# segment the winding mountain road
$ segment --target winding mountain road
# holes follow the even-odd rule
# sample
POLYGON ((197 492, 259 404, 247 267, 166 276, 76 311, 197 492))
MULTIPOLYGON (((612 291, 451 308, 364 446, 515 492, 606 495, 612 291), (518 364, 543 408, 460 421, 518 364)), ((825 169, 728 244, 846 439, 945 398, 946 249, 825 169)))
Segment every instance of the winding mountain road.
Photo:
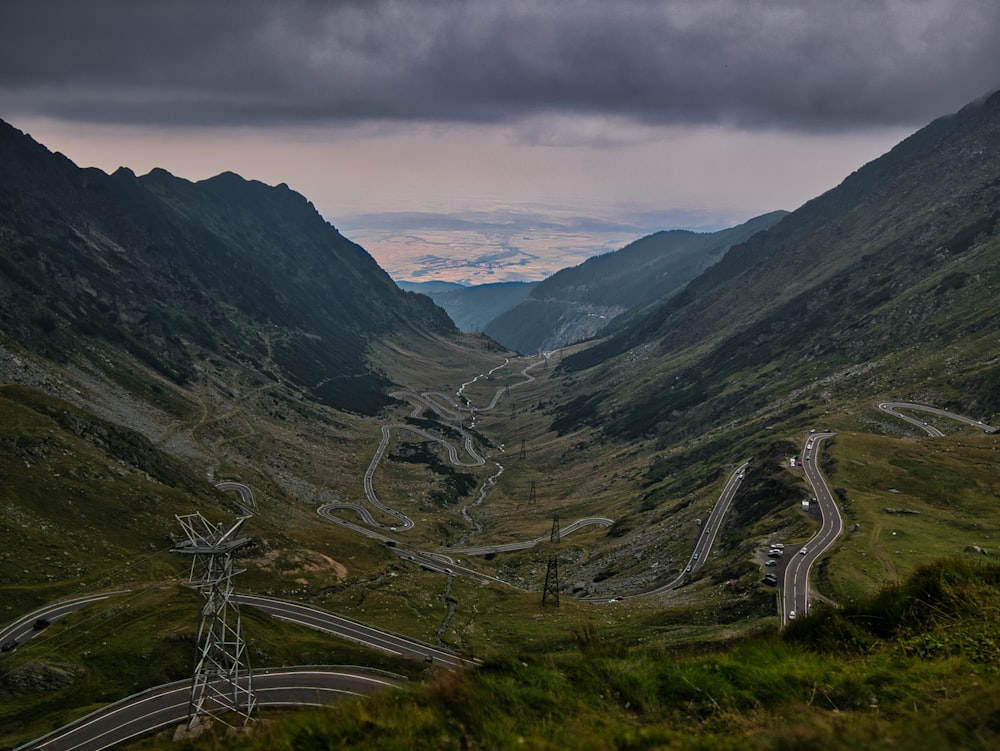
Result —
MULTIPOLYGON (((374 476, 387 449, 394 431, 407 431, 443 446, 451 463, 456 467, 469 468, 483 466, 487 460, 476 451, 473 436, 461 427, 451 427, 462 436, 464 453, 472 460, 463 462, 458 448, 454 444, 424 428, 406 424, 394 423, 381 426, 381 438, 363 478, 363 489, 368 503, 394 520, 391 524, 380 523, 367 507, 354 503, 327 503, 317 508, 317 513, 326 519, 390 546, 399 558, 416 563, 427 569, 452 574, 468 576, 479 580, 507 584, 498 579, 457 564, 444 553, 450 552, 473 556, 482 556, 531 548, 548 539, 548 535, 521 542, 448 548, 437 553, 402 547, 397 539, 386 536, 382 531, 403 532, 414 528, 414 522, 406 514, 385 504, 379 497, 374 486, 374 476), (355 514, 367 528, 344 519, 333 512, 346 510, 355 514)), ((442 419, 461 423, 465 417, 494 409, 505 392, 536 380, 529 370, 546 363, 546 358, 530 363, 519 373, 524 381, 497 389, 488 405, 481 408, 473 407, 462 394, 466 387, 508 365, 510 360, 506 357, 503 363, 461 385, 456 394, 463 403, 442 392, 424 392, 419 394, 407 391, 395 391, 389 396, 414 403, 410 417, 418 417, 424 409, 430 409, 442 419)), ((562 530, 563 535, 588 526, 610 526, 614 521, 605 518, 592 517, 573 521, 562 530)), ((503 471, 503 466, 497 463, 498 471, 484 482, 475 506, 485 500, 485 493, 503 471)), ((463 517, 472 523, 466 508, 462 508, 463 517)))
MULTIPOLYGON (((825 554, 843 532, 843 520, 835 500, 818 468, 818 457, 822 442, 834 436, 832 432, 810 434, 805 446, 803 464, 805 475, 813 490, 822 518, 820 530, 799 549, 789 561, 785 569, 782 605, 782 623, 808 612, 810 600, 810 571, 816 561, 825 554)), ((791 552, 791 548, 785 548, 786 553, 791 552)))
MULTIPOLYGON (((19 647, 28 640, 41 634, 47 626, 42 623, 51 624, 67 615, 95 602, 103 600, 125 592, 109 592, 82 596, 49 604, 35 610, 0 629, 0 644, 9 644, 13 639, 19 647), (36 628, 37 623, 41 628, 36 628)), ((16 646, 8 650, 13 651, 16 646)))
POLYGON ((426 661, 451 669, 458 669, 474 665, 475 661, 438 647, 305 604, 269 597, 245 594, 235 594, 234 598, 238 603, 260 609, 278 618, 325 632, 370 648, 411 659, 426 661))
MULTIPOLYGON (((832 437, 834 432, 810 434, 803 452, 803 466, 806 477, 813 489, 822 517, 821 527, 815 536, 799 549, 799 554, 789 561, 785 569, 781 615, 783 624, 795 615, 809 612, 810 588, 809 578, 812 566, 834 543, 843 531, 843 521, 836 502, 818 468, 819 453, 822 441, 832 437)), ((998 429, 979 420, 927 405, 910 402, 886 401, 877 404, 881 411, 917 427, 931 437, 944 437, 944 432, 927 422, 900 412, 899 410, 920 411, 965 424, 987 433, 996 433, 998 429)))
POLYGON ((676 589, 687 581, 689 576, 702 566, 708 558, 722 522, 744 478, 750 462, 744 462, 732 472, 712 510, 700 528, 701 532, 685 569, 669 582, 649 591, 621 596, 625 599, 655 595, 676 589))
MULTIPOLYGON (((102 708, 20 748, 53 751, 98 751, 160 728, 188 720, 192 682, 186 680, 149 689, 102 708)), ((450 669, 459 669, 475 664, 474 660, 436 646, 300 603, 255 595, 235 594, 234 599, 240 604, 262 610, 273 616, 384 652, 450 669)), ((401 683, 403 678, 364 668, 310 667, 260 669, 254 671, 254 691, 259 706, 275 707, 330 704, 346 696, 366 695, 401 683)), ((51 604, 30 613, 4 628, 1 633, 14 635, 40 617, 54 619, 122 592, 96 594, 51 604)))
POLYGON ((904 409, 914 411, 922 411, 965 424, 988 433, 996 433, 999 429, 981 421, 931 406, 909 402, 880 402, 877 407, 882 411, 904 421, 914 425, 923 430, 932 437, 941 437, 945 434, 937 428, 925 422, 901 413, 897 410, 904 409))
MULTIPOLYGON (((47 751, 100 751, 165 726, 180 724, 188 719, 191 696, 191 681, 185 680, 152 688, 95 711, 15 750, 43 749, 47 751)), ((368 695, 404 683, 403 677, 368 670, 325 667, 286 668, 253 671, 254 693, 259 707, 275 707, 331 704, 345 697, 368 695)))
MULTIPOLYGON (((484 556, 507 552, 511 552, 529 549, 550 540, 551 534, 546 534, 526 541, 461 547, 451 547, 444 549, 449 552, 471 556, 484 556)), ((611 519, 600 517, 585 517, 577 520, 560 529, 560 536, 565 536, 590 526, 609 527, 614 523, 611 519)))

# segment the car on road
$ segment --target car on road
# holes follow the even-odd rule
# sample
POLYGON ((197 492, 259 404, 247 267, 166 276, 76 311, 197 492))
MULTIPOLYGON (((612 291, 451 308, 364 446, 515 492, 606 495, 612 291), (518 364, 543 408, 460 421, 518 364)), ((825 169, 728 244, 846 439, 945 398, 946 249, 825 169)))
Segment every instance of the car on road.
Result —
POLYGON ((36 619, 33 625, 33 630, 41 630, 46 628, 51 625, 51 621, 48 618, 41 617, 36 619))
POLYGON ((802 547, 799 552, 800 552, 801 555, 805 555, 808 553, 808 549, 806 547, 802 547))
POLYGON ((19 644, 18 640, 16 638, 12 638, 0 645, 0 651, 5 652, 9 652, 14 650, 19 644))
POLYGON ((698 553, 694 553, 693 556, 693 560, 697 560, 699 559, 699 555, 698 553))

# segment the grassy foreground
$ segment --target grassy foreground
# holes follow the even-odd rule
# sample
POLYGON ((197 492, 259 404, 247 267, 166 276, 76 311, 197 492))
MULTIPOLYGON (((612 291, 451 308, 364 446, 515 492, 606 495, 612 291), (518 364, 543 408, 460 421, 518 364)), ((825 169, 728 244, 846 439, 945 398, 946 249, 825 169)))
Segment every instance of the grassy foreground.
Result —
POLYGON ((796 621, 784 633, 750 638, 726 647, 674 649, 661 645, 626 650, 590 627, 576 634, 576 650, 558 654, 511 655, 466 672, 442 674, 426 684, 327 709, 270 715, 270 722, 239 738, 219 732, 176 746, 159 737, 141 744, 146 748, 227 749, 513 749, 850 749, 879 747, 913 749, 994 749, 1000 744, 1000 563, 969 559, 950 559, 923 567, 908 579, 840 609, 817 608, 810 617, 796 621))

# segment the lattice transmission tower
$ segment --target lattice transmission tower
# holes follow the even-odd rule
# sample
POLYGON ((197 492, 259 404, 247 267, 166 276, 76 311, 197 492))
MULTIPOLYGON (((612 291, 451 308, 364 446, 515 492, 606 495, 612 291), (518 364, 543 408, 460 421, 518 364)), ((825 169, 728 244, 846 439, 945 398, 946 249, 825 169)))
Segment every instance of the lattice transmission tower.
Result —
MULTIPOLYGON (((551 604, 558 608, 560 604, 559 597, 559 591, 560 589, 558 567, 558 552, 553 552, 548 561, 546 576, 542 597, 542 606, 551 604)), ((553 519, 553 524, 550 536, 550 542, 557 545, 560 541, 559 515, 555 515, 553 519)))
POLYGON ((256 704, 247 652, 238 605, 233 597, 232 577, 243 570, 234 568, 234 553, 251 542, 250 538, 237 536, 248 517, 240 517, 227 528, 220 524, 212 525, 199 513, 176 517, 187 538, 173 546, 172 551, 192 556, 190 582, 197 586, 206 601, 201 613, 198 637, 198 654, 194 669, 189 713, 188 728, 192 729, 204 719, 232 712, 241 717, 243 726, 249 721, 256 704))

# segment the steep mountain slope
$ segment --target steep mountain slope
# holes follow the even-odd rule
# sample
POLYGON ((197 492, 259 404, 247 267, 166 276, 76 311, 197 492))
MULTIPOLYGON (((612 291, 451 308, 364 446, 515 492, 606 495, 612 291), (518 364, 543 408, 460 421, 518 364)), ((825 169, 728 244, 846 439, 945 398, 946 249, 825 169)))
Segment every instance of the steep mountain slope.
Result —
MULTIPOLYGON (((941 685, 969 693, 968 675, 996 662, 994 634, 981 632, 983 607, 995 608, 995 592, 971 607, 966 585, 954 591, 968 622, 956 633, 954 613, 934 607, 941 629, 905 635, 876 666, 863 630, 835 628, 864 658, 817 701, 817 681, 829 688, 830 669, 813 671, 817 652, 774 655, 775 595, 760 579, 767 542, 806 543, 817 524, 798 504, 810 492, 800 471, 787 466, 811 426, 837 429, 820 460, 851 527, 817 569, 814 586, 840 602, 902 577, 922 557, 960 554, 967 544, 991 546, 997 523, 996 437, 965 425, 940 438, 915 440, 911 425, 889 425, 873 404, 882 394, 951 403, 992 423, 999 393, 997 101, 991 100, 931 126, 899 149, 729 254, 679 294, 631 318, 612 339, 544 360, 508 358, 483 337, 460 336, 426 298, 397 291, 363 302, 319 295, 329 257, 351 267, 351 245, 311 255, 310 226, 324 243, 331 232, 296 194, 226 176, 194 185, 157 171, 143 178, 79 170, 50 154, 21 170, 23 187, 3 192, 0 370, 0 390, 0 563, 0 598, 10 617, 73 593, 116 587, 134 594, 63 622, 0 659, 0 741, 13 746, 127 693, 189 674, 199 601, 177 582, 181 564, 168 552, 172 513, 201 509, 214 520, 233 517, 215 481, 238 478, 252 487, 261 509, 247 525, 257 544, 241 561, 240 590, 298 599, 428 641, 438 639, 485 660, 481 671, 443 676, 436 664, 409 669, 305 629, 244 611, 254 666, 354 661, 429 680, 450 709, 479 706, 468 689, 484 677, 482 696, 527 684, 523 697, 497 703, 488 724, 507 723, 512 744, 527 734, 519 706, 542 707, 544 728, 575 748, 589 716, 614 742, 691 719, 746 746, 747 728, 761 727, 761 690, 799 680, 787 707, 810 705, 817 723, 835 728, 846 707, 873 718, 873 696, 909 728, 915 699, 939 709, 941 685), (363 342, 357 379, 369 394, 384 372, 409 390, 461 394, 474 413, 464 427, 482 462, 455 466, 439 439, 461 447, 457 423, 418 399, 390 403, 376 418, 336 411, 303 390, 300 372, 286 364, 289 341, 317 370, 338 325, 346 329, 343 354, 363 342), (316 514, 323 503, 365 503, 365 480, 416 522, 411 529, 380 529, 396 547, 316 514), (707 511, 745 460, 749 468, 704 565, 673 592, 634 598, 683 574, 707 511), (569 674, 620 693, 620 721, 607 725, 607 696, 573 694, 553 724, 550 701, 569 674), (708 658, 687 674, 692 687, 677 699, 649 688, 685 648, 708 658), (500 583, 426 570, 402 553, 408 545, 500 579, 500 583), (756 667, 778 661, 762 681, 719 684, 719 662, 756 667), (539 605, 547 561, 559 561, 565 597, 558 609, 539 605), (535 549, 476 556, 455 549, 542 538, 535 549), (615 521, 552 539, 558 521, 597 516, 615 521), (755 631, 772 647, 739 646, 733 660, 715 649, 755 631), (27 682, 35 662, 63 677, 62 687, 27 682), (903 657, 915 667, 886 689, 885 672, 903 657), (932 652, 948 656, 935 675, 924 660, 932 652)), ((381 731, 368 720, 349 729, 353 742, 375 742, 381 731)), ((376 292, 382 282, 358 269, 352 285, 376 292)), ((774 715, 776 744, 787 739, 787 717, 774 715)), ((856 625, 886 621, 863 612, 856 625)))
POLYGON ((742 225, 711 233, 698 233, 682 230, 663 231, 641 238, 619 250, 594 257, 577 266, 561 270, 539 283, 524 301, 490 321, 484 331, 499 342, 523 353, 551 349, 588 338, 602 331, 616 316, 668 297, 710 265, 717 261, 728 248, 775 224, 787 213, 776 211, 750 220, 742 225))
POLYGON ((287 380, 329 405, 358 412, 373 412, 385 403, 386 378, 367 363, 366 350, 372 338, 409 331, 453 332, 452 323, 427 298, 402 292, 363 249, 347 240, 323 220, 307 200, 284 185, 272 188, 229 173, 195 184, 156 170, 141 178, 124 168, 109 176, 97 169, 81 169, 6 124, 0 124, 0 239, 0 310, 4 334, 25 346, 63 361, 88 338, 120 346, 178 384, 192 380, 197 357, 215 357, 249 367, 271 378, 287 380))
POLYGON ((483 331, 487 324, 495 318, 519 303, 537 286, 537 282, 506 282, 471 286, 467 287, 459 284, 439 282, 411 282, 401 281, 397 284, 404 290, 425 294, 446 311, 460 329, 469 332, 483 331))
POLYGON ((814 382, 836 376, 842 389, 865 389, 874 394, 890 389, 986 411, 1000 410, 1000 365, 996 360, 995 336, 1000 324, 1000 273, 996 265, 1000 244, 1000 92, 934 122, 771 228, 735 247, 676 296, 634 320, 619 335, 565 362, 569 371, 588 371, 589 393, 579 394, 557 422, 562 430, 582 421, 606 425, 621 436, 686 434, 737 416, 744 417, 814 382))

